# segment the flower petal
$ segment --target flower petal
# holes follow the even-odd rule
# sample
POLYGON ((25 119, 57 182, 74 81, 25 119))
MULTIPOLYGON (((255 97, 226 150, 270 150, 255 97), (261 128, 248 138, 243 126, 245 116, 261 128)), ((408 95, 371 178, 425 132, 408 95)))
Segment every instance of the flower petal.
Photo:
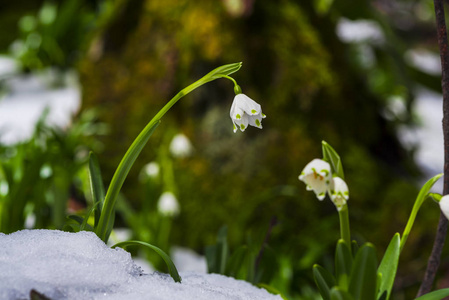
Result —
POLYGON ((339 211, 341 210, 344 205, 346 205, 346 203, 349 198, 349 192, 348 187, 344 180, 339 177, 334 177, 331 183, 329 190, 329 195, 332 201, 335 205, 339 211))
POLYGON ((252 116, 248 116, 249 121, 249 125, 262 129, 262 119, 260 115, 254 115, 252 116))
POLYGON ((444 214, 447 219, 449 219, 449 195, 446 195, 442 197, 439 203, 440 207, 441 210, 443 214, 444 214))
POLYGON ((239 94, 235 96, 234 101, 236 104, 236 106, 243 110, 249 115, 256 115, 261 113, 261 108, 260 104, 259 104, 244 94, 239 94))
POLYGON ((313 190, 319 200, 323 200, 328 190, 332 180, 332 176, 329 163, 319 159, 314 159, 305 167, 299 176, 299 180, 303 181, 306 185, 308 190, 313 190))

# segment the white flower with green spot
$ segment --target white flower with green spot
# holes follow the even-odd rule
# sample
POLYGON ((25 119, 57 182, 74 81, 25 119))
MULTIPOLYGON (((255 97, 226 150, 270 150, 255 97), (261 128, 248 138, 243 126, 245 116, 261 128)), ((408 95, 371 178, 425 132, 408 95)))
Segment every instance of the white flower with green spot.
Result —
POLYGON ((305 167, 299 176, 299 180, 303 181, 306 185, 306 189, 310 191, 314 191, 316 195, 319 200, 323 200, 330 186, 332 179, 331 168, 329 164, 323 160, 319 159, 314 159, 305 167))
POLYGON ((234 132, 236 132, 238 127, 242 132, 250 125, 262 129, 262 119, 266 117, 262 112, 261 106, 256 102, 244 94, 240 93, 235 96, 235 97, 230 110, 230 116, 233 122, 234 126, 234 132))
POLYGON ((329 190, 329 195, 332 201, 335 205, 338 211, 340 211, 344 206, 348 200, 349 198, 349 192, 348 187, 344 180, 339 177, 334 177, 331 183, 329 190))
POLYGON ((440 208, 442 212, 448 220, 449 218, 449 195, 446 195, 442 197, 439 202, 440 208))

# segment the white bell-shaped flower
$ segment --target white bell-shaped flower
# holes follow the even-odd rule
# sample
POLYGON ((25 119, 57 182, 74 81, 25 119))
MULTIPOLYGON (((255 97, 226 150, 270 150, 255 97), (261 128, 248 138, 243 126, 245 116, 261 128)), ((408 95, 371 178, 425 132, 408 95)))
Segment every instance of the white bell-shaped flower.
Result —
POLYGON ((179 204, 177 199, 175 195, 171 192, 164 192, 160 197, 158 201, 158 210, 161 215, 170 217, 178 215, 180 211, 179 204))
POLYGON ((145 165, 142 170, 145 176, 151 178, 156 178, 159 176, 160 172, 160 167, 158 163, 153 161, 145 165))
POLYGON ((175 135, 171 142, 169 147, 170 151, 174 157, 183 158, 187 157, 191 155, 193 151, 193 147, 189 139, 184 134, 180 133, 175 135))
POLYGON ((329 190, 329 195, 332 201, 335 205, 338 211, 340 211, 349 199, 349 192, 348 187, 344 180, 339 177, 335 177, 333 178, 332 178, 329 190))
POLYGON ((319 159, 314 159, 305 167, 299 176, 299 180, 303 181, 306 185, 306 189, 310 191, 314 191, 316 195, 319 200, 323 200, 330 185, 332 180, 331 168, 329 164, 323 160, 319 159))
POLYGON ((234 126, 234 132, 236 132, 238 127, 242 132, 250 125, 262 129, 262 119, 266 117, 262 112, 261 106, 256 102, 244 94, 241 93, 236 95, 232 104, 230 112, 230 116, 233 122, 234 126))
POLYGON ((440 208, 442 212, 448 220, 449 218, 449 195, 444 195, 439 202, 440 208))

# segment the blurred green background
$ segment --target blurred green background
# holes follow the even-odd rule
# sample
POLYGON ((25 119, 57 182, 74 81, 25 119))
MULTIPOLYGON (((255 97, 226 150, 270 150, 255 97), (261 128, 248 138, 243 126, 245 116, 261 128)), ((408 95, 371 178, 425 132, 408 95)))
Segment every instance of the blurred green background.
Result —
MULTIPOLYGON (((408 51, 419 48, 437 53, 432 0, 360 1, 330 0, 287 1, 249 0, 102 0, 30 1, 19 0, 0 2, 0 52, 17 60, 22 74, 30 74, 50 68, 59 73, 76 70, 82 92, 82 106, 71 127, 61 131, 38 127, 33 138, 18 145, 1 145, 2 181, 9 189, 0 193, 2 232, 10 232, 23 228, 28 214, 36 214, 35 228, 63 228, 68 197, 86 198, 86 164, 88 149, 98 154, 106 185, 129 145, 159 109, 181 89, 219 65, 242 61, 243 68, 233 76, 247 95, 262 105, 264 114, 263 129, 250 128, 233 134, 229 111, 234 94, 232 84, 226 80, 215 81, 186 96, 167 114, 132 169, 123 189, 123 201, 119 204, 116 226, 133 228, 133 235, 168 249, 171 245, 185 246, 203 254, 206 246, 214 243, 220 226, 227 225, 230 249, 247 242, 248 234, 264 236, 273 216, 278 220, 269 240, 270 247, 279 253, 279 268, 275 285, 292 299, 314 299, 311 269, 313 263, 330 264, 339 231, 338 214, 329 199, 319 203, 297 178, 303 167, 314 158, 321 157, 321 141, 325 140, 337 150, 342 158, 351 195, 349 203, 350 217, 354 239, 373 242, 381 255, 395 232, 402 232, 424 175, 414 162, 414 148, 404 147, 398 139, 398 128, 417 124, 412 109, 416 87, 424 86, 438 92, 440 88, 440 75, 425 72, 406 60, 408 51), (163 191, 173 191, 179 202, 179 214, 172 216, 171 229, 161 238, 157 214, 157 200, 163 191), (361 20, 369 22, 377 28, 376 35, 349 41, 338 33, 340 24, 361 20), (169 151, 170 140, 181 132, 191 141, 193 149, 189 156, 175 157, 169 151), (157 161, 162 175, 145 178, 141 169, 150 161, 157 161), (393 101, 399 101, 404 108, 398 115, 392 108, 393 101), (52 166, 53 173, 42 176, 44 166, 52 166), (17 217, 10 219, 12 209, 17 217)), ((401 258, 394 299, 409 299, 415 295, 426 265, 439 214, 437 206, 429 201, 423 207, 401 258)), ((442 283, 449 269, 446 250, 439 277, 442 283)), ((0 87, 6 86, 10 77, 0 77, 0 87)), ((63 86, 56 76, 52 86, 63 86)))

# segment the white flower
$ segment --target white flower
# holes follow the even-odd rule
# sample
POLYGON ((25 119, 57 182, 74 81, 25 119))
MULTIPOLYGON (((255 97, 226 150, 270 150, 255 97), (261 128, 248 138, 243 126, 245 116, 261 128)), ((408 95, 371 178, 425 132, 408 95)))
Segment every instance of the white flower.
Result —
POLYGON ((150 162, 143 167, 143 171, 145 175, 151 178, 155 178, 159 176, 160 171, 160 167, 158 163, 156 162, 150 162))
POLYGON ((331 183, 329 190, 329 195, 332 201, 335 205, 336 206, 338 211, 340 211, 346 203, 349 198, 349 192, 348 187, 344 180, 339 177, 334 177, 331 183))
POLYGON ((232 104, 230 112, 230 116, 233 122, 234 126, 234 132, 236 132, 238 127, 242 132, 250 125, 262 129, 262 119, 266 117, 262 112, 261 107, 259 104, 244 94, 241 93, 236 95, 232 104))
POLYGON ((169 149, 173 156, 180 158, 188 157, 192 152, 193 148, 190 141, 184 134, 180 133, 180 134, 175 135, 170 144, 169 149))
POLYGON ((442 212, 448 220, 449 218, 449 195, 444 195, 439 202, 440 208, 442 212))
POLYGON ((314 159, 305 167, 299 176, 299 180, 303 181, 306 185, 306 190, 313 190, 320 201, 324 199, 332 180, 331 168, 329 164, 323 160, 319 159, 314 159))
POLYGON ((161 215, 170 217, 178 215, 180 210, 178 202, 176 196, 171 192, 164 192, 160 197, 158 201, 158 210, 161 215))

